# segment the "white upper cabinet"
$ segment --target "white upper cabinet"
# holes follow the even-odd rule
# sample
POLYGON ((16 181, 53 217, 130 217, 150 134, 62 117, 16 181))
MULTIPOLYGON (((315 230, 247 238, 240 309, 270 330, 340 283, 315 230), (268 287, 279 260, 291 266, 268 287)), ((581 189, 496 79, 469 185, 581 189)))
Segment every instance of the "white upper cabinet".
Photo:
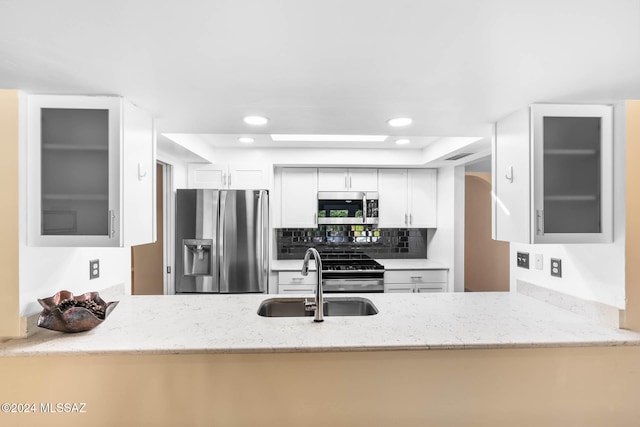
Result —
POLYGON ((263 165, 221 164, 193 163, 188 165, 188 187, 202 189, 269 189, 270 177, 269 172, 263 165))
POLYGON ((433 169, 408 169, 408 212, 409 216, 408 220, 410 228, 437 228, 437 170, 433 169))
POLYGON ((318 191, 369 191, 373 192, 378 191, 378 170, 374 168, 318 168, 318 191))
POLYGON ((27 143, 27 238, 30 245, 39 246, 122 247, 155 242, 155 139, 152 116, 120 97, 31 95, 27 99, 26 133, 27 143))
POLYGON ((431 169, 378 169, 379 187, 379 228, 437 228, 437 170, 431 169))
POLYGON ((317 208, 318 174, 316 168, 282 168, 280 180, 281 214, 281 221, 280 226, 284 228, 317 228, 317 208))
POLYGON ((496 123, 493 147, 493 190, 496 195, 493 208, 493 237, 497 240, 531 243, 603 243, 612 241, 613 213, 613 152, 612 107, 604 105, 579 105, 535 104, 496 123))
POLYGON ((379 185, 379 222, 378 226, 381 228, 403 228, 408 226, 408 214, 407 210, 408 202, 407 169, 381 169, 378 171, 379 185))

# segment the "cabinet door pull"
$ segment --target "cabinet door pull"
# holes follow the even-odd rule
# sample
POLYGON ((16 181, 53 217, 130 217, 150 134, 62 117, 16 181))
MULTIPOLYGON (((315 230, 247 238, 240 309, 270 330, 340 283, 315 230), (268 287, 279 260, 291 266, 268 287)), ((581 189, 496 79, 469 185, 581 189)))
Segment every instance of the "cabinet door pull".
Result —
POLYGON ((345 189, 349 189, 348 188, 347 176, 345 174, 344 181, 344 185, 345 189))
POLYGON ((227 183, 227 177, 226 173, 223 173, 222 176, 222 186, 225 187, 226 187, 227 183))
POLYGON ((505 175, 506 180, 510 183, 513 183, 513 166, 509 166, 507 169, 507 173, 505 175))
POLYGON ((230 188, 231 184, 231 173, 229 173, 228 176, 228 185, 230 188))
POLYGON ((544 211, 542 210, 536 210, 536 231, 537 235, 544 235, 544 211))
POLYGON ((412 214, 409 214, 409 225, 412 225, 412 214))
POLYGON ((352 177, 349 177, 349 189, 353 188, 352 187, 352 177))
POLYGON ((409 214, 405 213, 405 225, 408 225, 408 215, 409 214))
POLYGON ((108 238, 113 238, 114 237, 116 232, 115 229, 115 220, 116 216, 114 210, 109 210, 108 214, 109 218, 109 233, 108 238))

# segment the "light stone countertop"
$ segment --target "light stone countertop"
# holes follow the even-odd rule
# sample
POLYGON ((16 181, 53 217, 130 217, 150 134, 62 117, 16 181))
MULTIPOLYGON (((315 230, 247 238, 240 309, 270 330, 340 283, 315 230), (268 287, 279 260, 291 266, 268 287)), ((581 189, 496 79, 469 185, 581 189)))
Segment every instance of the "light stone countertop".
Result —
POLYGON ((616 329, 518 293, 431 293, 427 294, 366 294, 380 311, 378 315, 358 317, 326 317, 324 323, 314 323, 311 318, 264 318, 256 315, 260 302, 275 295, 205 295, 125 296, 103 324, 90 331, 76 334, 64 334, 39 328, 32 337, 0 342, 0 356, 24 356, 106 354, 250 353, 261 352, 315 352, 340 351, 541 347, 640 345, 640 333, 616 329))
MULTIPOLYGON (((375 259, 384 266, 386 270, 408 270, 431 269, 448 269, 448 266, 439 262, 427 259, 375 259)), ((302 266, 302 259, 298 260, 271 260, 271 270, 276 271, 299 271, 302 266)), ((312 261, 309 266, 314 269, 315 269, 314 263, 312 261)))

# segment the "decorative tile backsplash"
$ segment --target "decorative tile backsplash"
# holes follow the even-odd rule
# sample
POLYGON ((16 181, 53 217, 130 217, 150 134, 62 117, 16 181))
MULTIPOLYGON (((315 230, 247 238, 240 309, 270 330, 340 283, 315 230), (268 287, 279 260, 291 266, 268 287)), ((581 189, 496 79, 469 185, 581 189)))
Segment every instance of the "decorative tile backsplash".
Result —
POLYGON ((338 252, 353 251, 361 251, 375 258, 427 258, 427 229, 416 229, 388 228, 380 229, 370 225, 321 225, 316 229, 296 229, 290 228, 276 229, 278 259, 300 259, 308 247, 314 247, 320 251, 334 251, 338 252))

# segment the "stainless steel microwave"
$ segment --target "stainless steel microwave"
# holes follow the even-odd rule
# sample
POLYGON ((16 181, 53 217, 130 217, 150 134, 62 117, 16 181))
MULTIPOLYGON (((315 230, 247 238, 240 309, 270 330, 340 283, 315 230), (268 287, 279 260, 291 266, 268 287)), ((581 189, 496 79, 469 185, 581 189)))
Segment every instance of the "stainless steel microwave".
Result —
POLYGON ((332 192, 320 191, 318 194, 318 224, 378 224, 378 192, 332 192))

